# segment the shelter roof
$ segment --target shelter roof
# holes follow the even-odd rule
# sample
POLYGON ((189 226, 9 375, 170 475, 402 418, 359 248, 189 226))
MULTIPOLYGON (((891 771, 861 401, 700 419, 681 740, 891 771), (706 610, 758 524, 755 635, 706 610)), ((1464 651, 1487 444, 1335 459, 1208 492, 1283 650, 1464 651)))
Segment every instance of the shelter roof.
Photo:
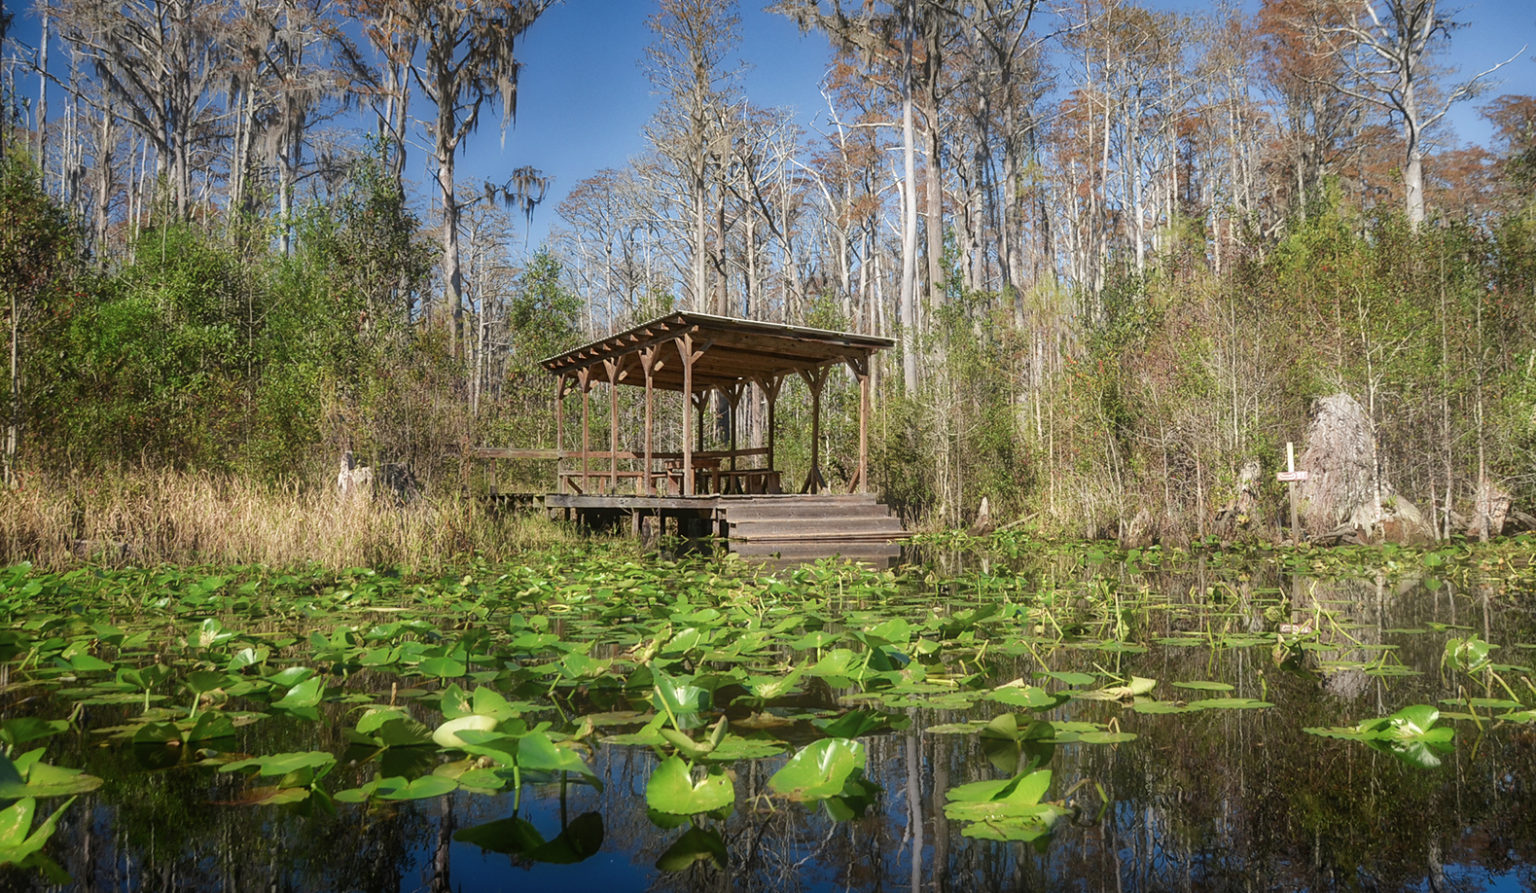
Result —
POLYGON ((642 386, 646 383, 641 358, 649 352, 654 359, 652 386, 660 389, 682 391, 683 369, 679 348, 687 337, 698 359, 694 360, 692 378, 695 391, 749 381, 762 381, 831 364, 864 361, 875 351, 893 346, 894 340, 882 337, 693 313, 669 314, 541 361, 541 365, 553 374, 570 377, 588 369, 589 381, 610 381, 610 363, 616 383, 642 386))

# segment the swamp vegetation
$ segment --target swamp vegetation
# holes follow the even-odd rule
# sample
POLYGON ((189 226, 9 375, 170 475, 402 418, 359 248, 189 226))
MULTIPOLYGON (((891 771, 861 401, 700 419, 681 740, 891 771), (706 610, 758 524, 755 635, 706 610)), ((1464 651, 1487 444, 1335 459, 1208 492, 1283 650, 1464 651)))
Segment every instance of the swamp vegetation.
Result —
POLYGON ((622 543, 550 548, 512 564, 471 563, 446 572, 84 567, 53 574, 18 564, 0 572, 0 859, 6 888, 220 889, 262 883, 276 889, 864 889, 1225 889, 1251 881, 1305 889, 1497 888, 1533 882, 1536 762, 1536 576, 1527 542, 1417 549, 1144 548, 1051 544, 1008 533, 928 537, 899 569, 879 570, 832 561, 772 572, 731 558, 656 559, 622 543))

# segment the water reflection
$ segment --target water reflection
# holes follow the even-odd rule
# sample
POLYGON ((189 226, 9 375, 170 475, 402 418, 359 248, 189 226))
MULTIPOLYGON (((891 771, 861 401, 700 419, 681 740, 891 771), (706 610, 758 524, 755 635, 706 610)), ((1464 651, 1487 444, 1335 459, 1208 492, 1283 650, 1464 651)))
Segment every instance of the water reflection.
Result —
MULTIPOLYGON (((53 851, 81 890, 658 890, 663 891, 966 890, 1485 889, 1534 883, 1536 736, 1525 726, 1457 723, 1457 748, 1438 771, 1420 771, 1364 747, 1305 734, 1302 728, 1343 724, 1456 694, 1439 669, 1445 629, 1467 627, 1507 647, 1532 639, 1529 616, 1500 612, 1491 592, 1397 578, 1328 579, 1269 572, 1235 575, 1204 566, 1178 576, 1111 568, 1118 589, 1145 593, 1122 603, 1083 587, 1107 571, 1064 562, 990 582, 972 577, 965 592, 921 596, 956 611, 1022 590, 1062 596, 1053 617, 1069 638, 1052 656, 1050 669, 1135 674, 1171 682, 1220 682, 1236 697, 1263 699, 1273 708, 1146 714, 1114 701, 1070 701, 1043 716, 1114 723, 1139 739, 1120 745, 1058 744, 1050 758, 1053 799, 1072 789, 1075 809, 1043 847, 973 839, 943 814, 948 794, 959 785, 1000 775, 980 737, 929 730, 1008 709, 991 703, 970 712, 906 707, 907 728, 866 739, 869 776, 882 793, 864 817, 835 822, 823 807, 794 805, 770 794, 767 781, 785 757, 734 764, 735 809, 727 818, 668 827, 646 809, 645 784, 657 762, 648 748, 601 745, 591 761, 603 785, 555 784, 526 788, 521 800, 460 792, 432 801, 365 807, 235 807, 242 781, 182 757, 144 767, 135 748, 101 747, 87 734, 68 743, 61 764, 83 767, 108 782, 65 815, 53 851), (1105 650, 1105 640, 1137 646, 1105 650)), ((290 729, 275 719, 263 724, 267 753, 287 747, 346 751, 339 723, 290 729)), ((998 682, 1041 670, 1034 656, 1018 650, 988 660, 984 673, 998 682)), ((0 873, 7 889, 46 888, 39 875, 0 873)), ((358 757, 337 770, 355 784, 374 770, 358 757)), ((1044 619, 1022 614, 1021 637, 1044 619)))

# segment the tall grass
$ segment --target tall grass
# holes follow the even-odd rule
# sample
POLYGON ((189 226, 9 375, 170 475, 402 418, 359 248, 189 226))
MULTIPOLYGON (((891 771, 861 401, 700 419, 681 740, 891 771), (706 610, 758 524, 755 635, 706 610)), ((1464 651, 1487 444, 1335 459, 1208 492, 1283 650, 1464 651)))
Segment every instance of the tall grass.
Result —
POLYGON ((24 488, 0 492, 0 565, 27 561, 40 568, 61 569, 87 564, 111 565, 196 564, 347 567, 389 565, 426 571, 479 557, 492 562, 513 559, 517 554, 573 541, 574 533, 537 515, 492 512, 475 499, 457 494, 424 497, 402 507, 386 499, 342 498, 329 487, 267 487, 233 475, 147 471, 100 478, 31 479, 24 488))

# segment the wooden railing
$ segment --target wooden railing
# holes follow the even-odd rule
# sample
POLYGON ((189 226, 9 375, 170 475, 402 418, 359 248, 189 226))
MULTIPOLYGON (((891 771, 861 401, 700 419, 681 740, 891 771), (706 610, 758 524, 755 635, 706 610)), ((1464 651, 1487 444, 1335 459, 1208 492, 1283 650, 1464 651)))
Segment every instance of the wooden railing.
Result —
MULTIPOLYGON (((561 489, 583 495, 618 495, 622 483, 634 482, 632 492, 643 495, 652 492, 662 495, 681 496, 684 491, 683 453, 673 451, 658 451, 651 454, 651 460, 662 466, 649 469, 627 468, 613 469, 615 461, 644 463, 645 455, 631 450, 594 450, 585 453, 586 469, 557 468, 557 476, 561 489), (606 463, 608 468, 597 467, 597 463, 606 463)), ((696 451, 691 454, 695 493, 701 495, 729 493, 781 493, 781 478, 779 470, 757 467, 737 467, 740 460, 768 456, 770 451, 766 446, 733 450, 696 451)), ((583 452, 575 450, 491 448, 471 448, 470 455, 475 458, 498 460, 583 460, 583 452)))

